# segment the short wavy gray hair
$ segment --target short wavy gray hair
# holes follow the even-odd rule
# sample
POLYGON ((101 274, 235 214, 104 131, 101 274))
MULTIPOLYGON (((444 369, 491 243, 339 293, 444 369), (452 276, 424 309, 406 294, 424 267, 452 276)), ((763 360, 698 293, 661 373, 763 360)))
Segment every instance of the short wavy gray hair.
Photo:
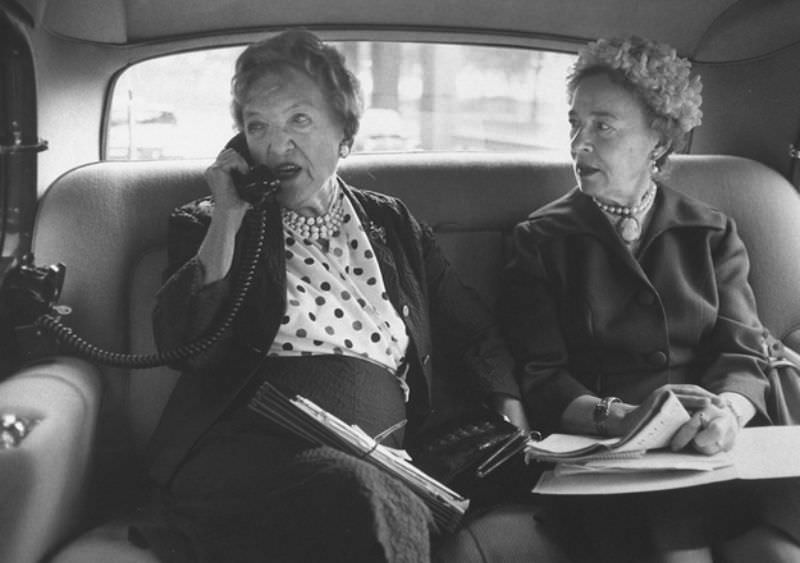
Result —
POLYGON ((232 85, 232 112, 238 129, 243 130, 242 106, 251 88, 265 74, 293 69, 307 74, 321 89, 343 127, 345 144, 351 147, 358 130, 363 109, 363 100, 359 82, 353 73, 347 69, 343 55, 307 30, 298 29, 286 31, 267 39, 251 44, 237 58, 232 85))
POLYGON ((625 38, 603 39, 590 43, 582 49, 567 79, 567 93, 571 100, 581 80, 590 75, 605 73, 616 83, 620 84, 639 98, 651 117, 651 125, 661 136, 668 149, 656 162, 656 166, 661 169, 670 153, 683 147, 690 131, 701 123, 702 83, 699 76, 690 77, 691 64, 687 59, 679 57, 674 49, 665 44, 632 36, 625 38))

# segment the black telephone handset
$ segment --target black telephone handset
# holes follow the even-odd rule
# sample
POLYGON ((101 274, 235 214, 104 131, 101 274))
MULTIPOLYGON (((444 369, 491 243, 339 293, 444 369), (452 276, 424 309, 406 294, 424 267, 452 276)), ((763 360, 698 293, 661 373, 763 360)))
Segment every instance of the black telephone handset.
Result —
POLYGON ((280 187, 279 181, 270 168, 264 165, 253 165, 244 135, 240 133, 227 143, 226 148, 232 148, 245 158, 250 166, 249 172, 244 174, 232 170, 234 184, 241 199, 257 207, 264 203, 267 198, 275 194, 280 187))

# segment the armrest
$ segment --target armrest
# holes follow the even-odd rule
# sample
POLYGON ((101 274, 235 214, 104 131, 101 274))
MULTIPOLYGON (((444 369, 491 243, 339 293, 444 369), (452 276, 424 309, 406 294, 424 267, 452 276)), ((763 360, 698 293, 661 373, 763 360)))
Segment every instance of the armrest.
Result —
POLYGON ((0 450, 0 561, 13 561, 19 563, 38 562, 79 524, 94 436, 94 428, 101 397, 100 374, 97 368, 82 360, 64 357, 26 367, 0 383, 0 415, 10 415, 36 421, 27 434, 13 446, 0 450))

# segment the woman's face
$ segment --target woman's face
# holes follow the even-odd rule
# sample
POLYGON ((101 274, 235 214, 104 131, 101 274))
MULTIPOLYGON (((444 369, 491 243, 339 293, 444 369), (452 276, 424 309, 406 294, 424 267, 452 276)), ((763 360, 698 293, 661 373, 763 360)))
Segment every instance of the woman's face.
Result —
POLYGON ((282 184, 276 199, 282 206, 299 211, 319 213, 326 211, 334 187, 335 173, 339 158, 339 148, 344 136, 342 127, 315 81, 301 71, 288 70, 267 74, 256 81, 247 93, 242 106, 242 124, 251 156, 256 163, 267 165, 276 173, 282 184))
POLYGON ((654 151, 660 151, 658 134, 650 127, 647 114, 641 102, 630 92, 610 79, 608 75, 602 73, 588 76, 580 81, 573 95, 569 117, 571 132, 571 152, 576 178, 582 191, 606 201, 628 206, 636 205, 651 183, 651 165, 654 151))

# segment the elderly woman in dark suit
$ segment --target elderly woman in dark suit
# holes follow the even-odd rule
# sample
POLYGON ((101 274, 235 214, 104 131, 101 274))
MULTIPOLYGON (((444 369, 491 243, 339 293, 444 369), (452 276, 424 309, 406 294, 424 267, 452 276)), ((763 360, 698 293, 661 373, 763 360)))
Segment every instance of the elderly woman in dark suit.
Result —
MULTIPOLYGON (((762 328, 748 279, 748 256, 732 220, 719 211, 669 188, 662 171, 670 154, 682 147, 688 134, 701 120, 701 78, 691 76, 690 63, 665 45, 633 37, 593 42, 581 52, 568 80, 571 153, 578 187, 532 215, 515 229, 514 257, 506 269, 502 310, 524 400, 532 425, 543 430, 621 436, 634 424, 642 404, 660 388, 669 385, 693 416, 671 440, 674 450, 689 447, 707 455, 730 449, 743 425, 766 422, 764 358, 761 346, 762 328)), ((579 501, 572 527, 606 545, 624 546, 615 560, 640 560, 632 548, 636 535, 619 523, 650 522, 657 555, 664 560, 710 561, 710 544, 740 534, 735 552, 742 556, 744 545, 752 545, 763 562, 781 553, 797 559, 798 520, 776 517, 768 495, 736 493, 711 491, 579 501), (751 517, 748 522, 727 522, 719 503, 734 500, 730 515, 751 517)))
POLYGON ((140 535, 166 561, 320 561, 421 562, 430 559, 431 511, 403 484, 360 459, 329 448, 313 446, 275 427, 246 406, 265 380, 287 392, 300 394, 373 436, 394 427, 384 444, 400 448, 421 427, 431 409, 432 326, 447 327, 443 337, 465 367, 465 383, 479 389, 490 404, 521 426, 526 426, 510 357, 496 327, 474 292, 461 284, 438 247, 430 230, 418 223, 403 204, 394 198, 349 187, 336 174, 337 163, 349 153, 361 113, 359 86, 338 52, 307 31, 289 31, 248 47, 238 58, 233 83, 233 114, 243 137, 239 151, 225 148, 205 173, 212 195, 183 207, 171 218, 169 278, 158 295, 155 319, 157 343, 166 350, 212 330, 227 305, 251 235, 242 226, 251 207, 235 190, 234 174, 248 172, 250 162, 267 166, 276 173, 281 187, 266 204, 266 236, 251 289, 233 327, 210 349, 187 362, 151 443, 151 474, 160 488, 164 526, 139 526, 140 535))

